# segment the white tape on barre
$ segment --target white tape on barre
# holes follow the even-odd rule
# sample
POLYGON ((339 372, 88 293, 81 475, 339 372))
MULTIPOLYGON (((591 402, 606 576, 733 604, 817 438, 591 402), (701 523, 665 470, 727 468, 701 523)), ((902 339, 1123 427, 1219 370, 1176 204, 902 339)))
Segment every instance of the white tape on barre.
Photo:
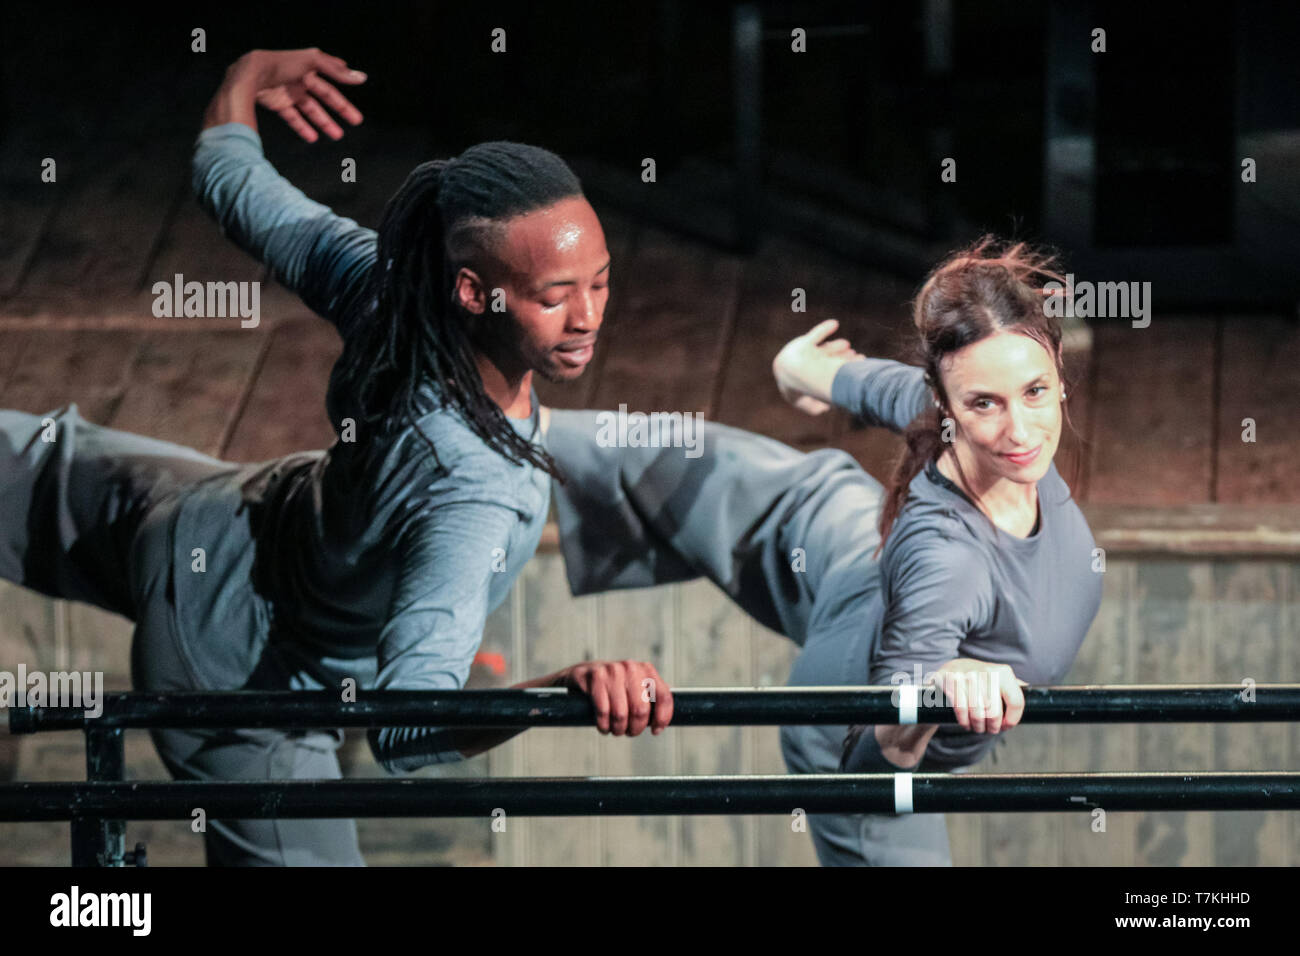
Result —
POLYGON ((899 717, 898 724, 903 725, 915 725, 917 721, 919 702, 919 686, 906 684, 898 686, 898 701, 899 717))
POLYGON ((895 813, 913 813, 912 773, 908 772, 894 773, 894 791, 895 813))

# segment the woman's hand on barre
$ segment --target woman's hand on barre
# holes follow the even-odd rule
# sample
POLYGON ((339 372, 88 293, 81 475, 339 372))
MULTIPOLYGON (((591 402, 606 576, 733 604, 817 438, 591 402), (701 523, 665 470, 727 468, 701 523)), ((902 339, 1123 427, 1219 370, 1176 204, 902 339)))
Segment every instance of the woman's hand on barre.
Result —
POLYGON ((658 734, 670 724, 673 711, 672 692, 651 663, 624 660, 620 661, 590 661, 572 665, 554 675, 553 685, 579 690, 591 698, 596 712, 596 724, 601 733, 635 736, 650 726, 653 734, 658 734))
POLYGON ((1010 666, 965 658, 959 658, 942 665, 935 673, 935 682, 943 689, 946 704, 953 708, 958 722, 964 729, 977 733, 996 733, 1017 726, 1023 715, 1026 701, 1020 687, 1029 685, 1017 678, 1010 666))
MULTIPOLYGON (((1018 725, 1023 715, 1025 702, 1021 687, 1029 685, 1017 678, 1010 666, 965 658, 958 658, 944 664, 934 672, 934 684, 943 690, 945 703, 953 709, 959 724, 966 730, 977 733, 997 733, 1018 725)), ((891 763, 903 769, 914 767, 923 757, 929 742, 940 725, 920 723, 911 725, 874 725, 874 733, 882 754, 891 763)))
POLYGON ((845 338, 824 341, 839 328, 838 320, 831 319, 819 323, 808 332, 791 340, 778 353, 773 361, 773 371, 779 391, 784 399, 798 409, 810 415, 821 415, 830 408, 831 386, 837 372, 845 363, 864 357, 853 350, 845 338))

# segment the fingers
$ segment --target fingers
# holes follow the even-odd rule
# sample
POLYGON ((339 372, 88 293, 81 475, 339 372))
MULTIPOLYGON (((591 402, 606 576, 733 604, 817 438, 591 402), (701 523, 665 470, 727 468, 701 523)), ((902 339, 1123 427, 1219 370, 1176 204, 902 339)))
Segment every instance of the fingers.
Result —
POLYGON ((344 59, 324 53, 318 49, 313 49, 315 69, 340 82, 352 84, 359 84, 366 81, 367 76, 364 72, 349 68, 344 59))
POLYGON ((609 689, 605 682, 599 679, 599 674, 593 671, 588 673, 586 691, 591 698, 596 719, 596 726, 602 734, 610 733, 610 700, 609 689))
POLYGON ((1018 680, 1010 666, 961 661, 956 669, 937 672, 948 706, 952 707, 957 723, 965 729, 975 733, 997 733, 1017 725, 1023 716, 1025 701, 1022 689, 1024 682, 1018 680))
POLYGON ((1006 716, 1004 722, 1004 728, 1010 728, 1016 726, 1021 721, 1025 708, 1025 699, 1021 688, 1029 684, 1015 678, 1014 673, 1010 667, 1006 667, 1006 674, 1008 678, 1002 681, 1002 696, 1006 706, 1006 716))
POLYGON ((359 125, 363 119, 362 115, 358 109, 331 84, 322 78, 317 73, 313 72, 304 77, 304 85, 308 91, 315 95, 318 99, 352 125, 359 125))
POLYGON ((626 672, 621 662, 605 664, 608 683, 609 713, 610 713, 609 732, 617 736, 623 735, 626 731, 629 717, 629 695, 626 683, 626 672))
POLYGON ((673 713, 672 692, 651 664, 634 661, 591 662, 575 670, 574 683, 591 698, 598 728, 602 734, 637 736, 649 726, 656 735, 669 726, 673 713))
POLYGON ((316 100, 308 96, 304 96, 297 105, 301 112, 326 134, 332 139, 337 140, 342 138, 343 131, 332 118, 316 100))
POLYGON ((310 143, 316 142, 319 137, 315 130, 303 117, 296 107, 289 105, 276 110, 277 114, 284 120, 289 127, 303 139, 310 143))
POLYGON ((966 687, 963 675, 951 672, 944 672, 943 676, 945 697, 949 704, 953 708, 958 724, 967 730, 971 729, 966 697, 966 687))
POLYGON ((816 416, 824 414, 831 408, 830 404, 810 396, 800 396, 793 401, 793 404, 796 409, 811 416, 816 416))
POLYGON ((829 319, 815 325, 804 337, 816 343, 820 343, 826 338, 837 330, 839 326, 838 320, 833 319, 829 319))
POLYGON ((655 675, 652 729, 652 733, 657 735, 667 728, 673 718, 674 704, 671 689, 651 666, 650 671, 655 675))

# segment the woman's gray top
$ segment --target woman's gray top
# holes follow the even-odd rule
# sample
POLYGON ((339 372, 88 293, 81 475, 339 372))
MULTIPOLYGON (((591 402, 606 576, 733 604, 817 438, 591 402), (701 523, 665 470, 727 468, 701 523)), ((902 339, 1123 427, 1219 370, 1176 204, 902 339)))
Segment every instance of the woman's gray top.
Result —
MULTIPOLYGON (((575 594, 709 577, 760 622, 794 639, 817 663, 800 669, 803 683, 873 685, 921 682, 942 663, 962 656, 1011 666, 1018 678, 1037 685, 1059 682, 1071 665, 1100 605, 1101 576, 1094 568, 1094 538, 1054 463, 1039 484, 1040 520, 1036 531, 1022 540, 996 528, 970 500, 932 466, 917 475, 878 561, 873 558, 885 489, 847 454, 830 448, 805 455, 769 438, 714 423, 703 423, 702 454, 689 458, 681 447, 608 447, 600 411, 553 411, 546 443, 568 480, 555 486, 562 547, 571 589, 575 594)), ((870 357, 849 363, 834 377, 832 399, 867 424, 902 432, 931 399, 921 368, 870 357)), ((979 762, 998 737, 941 726, 926 751, 926 762, 945 769, 979 762)), ((851 738, 843 767, 852 770, 896 769, 882 758, 870 727, 851 738)))

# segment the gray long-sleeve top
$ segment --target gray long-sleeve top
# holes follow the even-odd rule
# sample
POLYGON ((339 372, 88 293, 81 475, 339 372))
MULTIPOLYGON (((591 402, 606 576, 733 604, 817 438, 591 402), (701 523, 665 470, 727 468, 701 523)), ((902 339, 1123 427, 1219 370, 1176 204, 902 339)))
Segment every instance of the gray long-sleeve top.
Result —
MULTIPOLYGON (((334 444, 328 451, 303 453, 245 468, 193 488, 180 508, 174 531, 176 567, 188 567, 194 547, 206 547, 208 572, 176 575, 176 602, 181 639, 210 686, 227 686, 247 673, 246 642, 239 635, 267 628, 294 689, 338 688, 350 676, 361 689, 459 689, 466 681, 487 615, 503 600, 521 567, 535 551, 547 514, 551 478, 538 468, 511 463, 486 445, 454 411, 440 406, 430 384, 419 388, 428 411, 416 421, 334 444), (234 518, 247 505, 257 516, 255 567, 246 523, 234 518), (443 469, 438 469, 416 426, 435 444, 443 469), (202 636, 219 632, 229 636, 221 645, 202 636)), ((233 242, 269 266, 277 279, 338 328, 347 349, 355 322, 376 318, 363 300, 367 277, 376 260, 376 233, 304 196, 265 160, 259 135, 247 125, 229 123, 207 128, 196 138, 192 180, 197 199, 233 242)), ((445 731, 434 728, 396 727, 371 730, 368 741, 378 762, 393 774, 460 757, 445 731)), ((356 411, 352 397, 337 387, 337 364, 325 400, 336 434, 356 411)), ((510 421, 521 434, 537 441, 539 416, 535 392, 532 418, 510 421)))
MULTIPOLYGON (((808 682, 820 684, 911 684, 957 656, 1005 664, 1031 685, 1057 682, 1067 673, 1099 607, 1102 579, 1093 569, 1094 538, 1054 463, 1039 484, 1040 526, 1023 540, 996 529, 968 498, 932 466, 917 475, 878 561, 871 556, 880 540, 877 525, 885 489, 844 452, 830 448, 804 455, 772 439, 707 422, 699 458, 687 459, 680 448, 603 447, 597 411, 554 411, 546 442, 569 481, 555 488, 566 571, 574 594, 709 577, 759 621, 793 639, 818 663, 808 682)), ((921 369, 884 359, 862 359, 845 365, 834 378, 832 400, 868 424, 901 431, 925 409, 929 394, 921 369)), ((973 764, 986 754, 998 737, 941 726, 927 747, 926 763, 942 769, 973 764)), ((845 749, 844 770, 891 771, 869 726, 845 749)))

